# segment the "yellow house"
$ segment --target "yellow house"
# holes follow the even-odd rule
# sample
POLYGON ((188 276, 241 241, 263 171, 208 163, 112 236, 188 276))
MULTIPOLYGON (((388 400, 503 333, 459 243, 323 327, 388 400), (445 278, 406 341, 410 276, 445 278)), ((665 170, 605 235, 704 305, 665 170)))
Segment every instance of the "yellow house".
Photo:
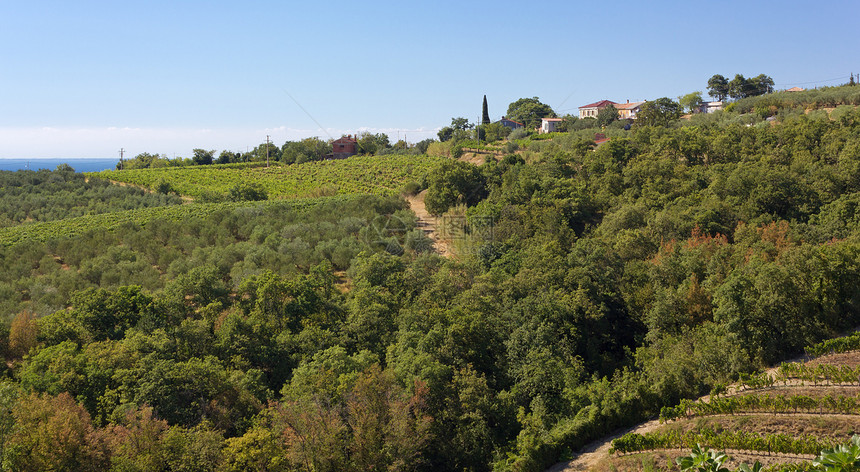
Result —
POLYGON ((630 103, 628 99, 627 103, 621 104, 614 104, 615 108, 619 111, 619 119, 635 119, 638 112, 639 112, 641 105, 646 102, 631 102, 630 103))

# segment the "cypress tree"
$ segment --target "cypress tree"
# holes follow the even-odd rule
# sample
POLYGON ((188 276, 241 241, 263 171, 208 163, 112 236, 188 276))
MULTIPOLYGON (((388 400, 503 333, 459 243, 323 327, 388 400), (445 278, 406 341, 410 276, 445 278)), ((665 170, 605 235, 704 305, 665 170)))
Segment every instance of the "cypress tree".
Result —
POLYGON ((486 125, 491 123, 490 120, 488 112, 488 108, 486 95, 485 94, 483 98, 482 117, 482 125, 486 125))

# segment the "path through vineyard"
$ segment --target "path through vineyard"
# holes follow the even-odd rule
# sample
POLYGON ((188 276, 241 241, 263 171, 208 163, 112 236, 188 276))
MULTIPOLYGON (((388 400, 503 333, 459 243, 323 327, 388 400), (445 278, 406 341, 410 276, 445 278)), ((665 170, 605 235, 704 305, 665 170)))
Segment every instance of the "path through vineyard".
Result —
POLYGON ((442 238, 438 230, 438 223, 437 218, 430 215, 426 209, 424 201, 427 189, 415 195, 406 197, 411 209, 416 215, 418 219, 417 226, 424 231, 427 236, 433 241, 434 250, 443 257, 450 258, 454 256, 450 249, 449 243, 442 238))
MULTIPOLYGON (((603 458, 607 457, 613 440, 631 432, 642 434, 653 431, 659 427, 660 423, 658 419, 655 419, 631 428, 620 430, 610 436, 602 438, 585 446, 580 453, 569 462, 561 462, 548 469, 544 472, 563 472, 586 471, 591 469, 597 465, 603 458)), ((776 366, 765 371, 770 377, 775 375, 780 367, 776 366)), ((737 394, 742 392, 738 390, 737 385, 732 385, 726 394, 737 394)), ((787 361, 792 362, 808 361, 807 357, 801 357, 787 361)), ((709 396, 704 396, 699 399, 699 401, 709 402, 709 396)), ((801 383, 798 381, 790 381, 788 384, 801 383)))

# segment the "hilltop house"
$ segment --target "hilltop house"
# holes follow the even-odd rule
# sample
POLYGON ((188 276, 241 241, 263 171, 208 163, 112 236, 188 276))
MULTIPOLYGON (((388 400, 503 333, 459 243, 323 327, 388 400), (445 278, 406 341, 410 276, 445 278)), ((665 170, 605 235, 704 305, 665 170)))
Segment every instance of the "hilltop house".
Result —
POLYGON ((564 120, 561 118, 541 118, 541 126, 538 133, 543 134, 557 131, 558 122, 559 123, 564 120))
POLYGON ((357 141, 351 134, 340 138, 332 142, 332 152, 325 157, 328 159, 343 159, 357 154, 357 141))
POLYGON ((601 101, 579 107, 579 119, 588 118, 597 118, 598 113, 610 105, 616 106, 616 109, 618 104, 609 100, 601 100, 601 101))
POLYGON ((497 123, 499 123, 503 126, 507 127, 513 130, 514 129, 523 128, 524 126, 523 124, 507 118, 503 116, 497 123))
POLYGON ((619 119, 636 119, 636 116, 640 110, 642 104, 646 102, 632 102, 632 103, 628 101, 623 104, 614 104, 615 108, 619 111, 619 119))
POLYGON ((699 113, 713 113, 718 110, 722 110, 723 106, 723 101, 710 101, 708 102, 703 102, 699 105, 698 110, 699 113))

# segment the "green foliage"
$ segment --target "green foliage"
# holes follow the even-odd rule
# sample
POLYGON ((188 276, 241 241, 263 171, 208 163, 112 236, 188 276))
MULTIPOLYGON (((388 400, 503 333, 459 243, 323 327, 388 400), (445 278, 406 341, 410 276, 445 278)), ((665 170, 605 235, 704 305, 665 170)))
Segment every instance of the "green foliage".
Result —
POLYGON ((79 216, 107 213, 124 210, 173 205, 182 203, 178 197, 151 194, 137 188, 112 185, 108 181, 68 171, 58 170, 54 171, 40 170, 38 171, 0 171, 0 228, 13 226, 23 223, 51 221, 79 216))
POLYGON ((548 117, 555 117, 556 115, 550 106, 541 102, 537 96, 532 98, 521 98, 509 104, 506 115, 510 119, 524 124, 525 128, 530 129, 535 129, 539 127, 541 122, 541 118, 548 117))
POLYGON ((266 192, 259 183, 239 183, 230 189, 228 196, 229 200, 237 202, 242 201, 255 201, 266 200, 268 197, 266 192))
POLYGON ((645 126, 667 126, 673 121, 679 119, 681 112, 681 105, 666 97, 663 97, 652 101, 648 101, 641 105, 640 110, 637 114, 636 124, 638 127, 645 126))
MULTIPOLYGON (((768 362, 781 360, 860 323, 860 201, 858 113, 850 107, 827 112, 787 108, 775 92, 749 108, 750 114, 727 112, 626 131, 614 122, 601 131, 611 140, 594 146, 596 120, 573 120, 567 133, 516 142, 520 152, 474 166, 444 158, 382 156, 269 167, 246 163, 118 172, 150 187, 161 179, 199 201, 181 205, 26 224, 1 230, 14 245, 0 246, 0 311, 8 320, 0 335, 8 381, 0 385, 0 442, 5 463, 46 469, 54 458, 80 468, 130 470, 543 470, 597 438, 662 412, 663 419, 736 412, 857 412, 857 398, 843 396, 769 395, 756 391, 695 403, 687 400, 737 381, 743 391, 789 383, 856 383, 857 369, 785 365, 777 375, 751 374, 768 362), (452 260, 436 256, 406 202, 396 195, 408 183, 429 188, 424 205, 447 209, 437 230, 458 253, 452 260), (273 201, 200 203, 200 197, 226 198, 232 187, 258 182, 273 201), (278 196, 354 194, 286 202, 278 196)), ((698 428, 686 433, 623 438, 617 449, 665 446, 748 447, 816 454, 837 444, 806 436, 755 435, 698 428)), ((455 145, 500 148, 465 140, 472 130, 462 129, 455 145)), ((851 347, 848 340, 816 347, 821 352, 851 347)), ((434 143, 429 149, 449 154, 452 143, 434 143)))
POLYGON ((619 116, 619 112, 614 106, 610 104, 610 105, 601 110, 600 111, 596 119, 596 124, 601 127, 607 126, 613 122, 618 120, 619 116))
POLYGON ((452 206, 460 203, 468 205, 473 205, 480 201, 486 195, 485 180, 479 169, 471 164, 457 161, 444 163, 428 176, 428 190, 424 201, 429 213, 437 215, 442 214, 452 206))
POLYGON ((851 335, 827 340, 821 342, 805 348, 805 351, 811 356, 818 357, 833 353, 841 353, 860 350, 860 332, 851 335))
POLYGON ((327 153, 332 152, 332 148, 331 144, 316 137, 308 138, 296 142, 287 141, 279 151, 280 161, 286 164, 300 164, 306 162, 323 160, 327 153))
POLYGON ((716 74, 709 79, 707 84, 709 95, 715 98, 720 102, 729 96, 729 80, 720 74, 716 74))
POLYGON ((860 469, 860 435, 854 435, 848 444, 838 445, 830 449, 822 450, 820 454, 813 460, 813 465, 826 471, 841 472, 855 471, 860 469))
POLYGON ((682 471, 711 472, 728 472, 730 471, 722 465, 728 460, 728 456, 723 452, 712 451, 706 448, 702 448, 698 443, 693 447, 690 455, 677 458, 676 462, 682 471))
POLYGON ((687 110, 688 113, 693 113, 698 110, 699 106, 703 101, 701 92, 692 92, 683 96, 679 98, 679 103, 683 109, 687 110))
POLYGON ((210 165, 213 163, 214 155, 216 151, 214 150, 194 149, 193 152, 192 162, 196 165, 210 165))
POLYGON ((813 455, 825 448, 832 447, 833 440, 822 440, 810 435, 796 436, 782 433, 766 434, 760 434, 741 431, 719 431, 704 427, 684 432, 676 430, 663 432, 654 432, 642 434, 634 433, 628 433, 620 438, 613 440, 610 452, 627 453, 657 449, 680 448, 692 448, 701 443, 711 447, 722 449, 741 449, 751 451, 764 451, 772 453, 813 455))

